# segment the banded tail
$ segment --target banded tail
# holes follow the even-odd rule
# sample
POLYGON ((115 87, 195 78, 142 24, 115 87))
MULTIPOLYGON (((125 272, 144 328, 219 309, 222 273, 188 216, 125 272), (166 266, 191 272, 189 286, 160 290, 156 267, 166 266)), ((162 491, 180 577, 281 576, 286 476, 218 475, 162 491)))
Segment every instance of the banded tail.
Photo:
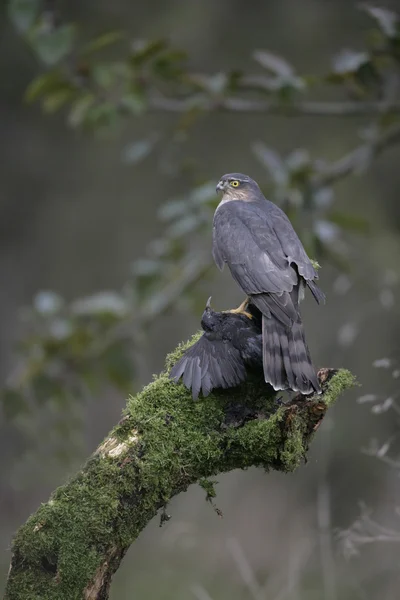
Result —
POLYGON ((283 390, 288 389, 300 392, 305 395, 311 394, 315 392, 322 393, 315 369, 312 363, 309 350, 305 340, 303 326, 301 321, 295 322, 291 327, 285 326, 272 313, 270 317, 262 316, 263 341, 263 365, 265 381, 271 384, 275 390, 283 390))

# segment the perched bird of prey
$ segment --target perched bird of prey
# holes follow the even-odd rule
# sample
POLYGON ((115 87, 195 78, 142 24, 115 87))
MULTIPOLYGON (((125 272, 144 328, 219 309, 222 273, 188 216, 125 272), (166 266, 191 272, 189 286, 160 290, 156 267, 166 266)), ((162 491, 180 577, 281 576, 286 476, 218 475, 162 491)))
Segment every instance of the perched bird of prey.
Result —
POLYGON ((214 214, 213 229, 213 257, 220 271, 227 264, 234 279, 249 298, 234 313, 244 312, 250 301, 262 312, 263 352, 263 365, 265 381, 271 384, 275 390, 288 389, 306 394, 321 391, 305 339, 299 307, 306 285, 318 303, 325 301, 325 296, 315 283, 318 276, 288 218, 282 210, 264 197, 257 183, 248 176, 238 173, 223 175, 216 188, 223 196, 214 214))
POLYGON ((183 356, 173 367, 169 376, 177 383, 182 376, 185 387, 192 390, 193 399, 197 399, 201 390, 204 398, 215 388, 230 388, 236 386, 245 381, 247 374, 246 368, 259 369, 262 373, 262 340, 261 315, 256 307, 250 306, 248 316, 242 313, 216 312, 211 309, 210 298, 202 317, 201 325, 204 332, 198 341, 186 350, 183 356))

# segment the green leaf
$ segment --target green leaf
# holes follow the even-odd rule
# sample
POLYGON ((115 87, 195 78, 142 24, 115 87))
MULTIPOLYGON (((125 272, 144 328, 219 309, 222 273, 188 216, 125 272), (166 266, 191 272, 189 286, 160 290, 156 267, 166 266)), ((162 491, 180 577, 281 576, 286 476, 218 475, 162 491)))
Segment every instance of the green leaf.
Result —
POLYGON ((8 4, 8 11, 9 17, 19 32, 24 33, 28 31, 33 25, 38 15, 38 10, 39 4, 38 0, 10 0, 8 4))
POLYGON ((64 91, 67 89, 72 91, 74 89, 64 78, 58 71, 50 71, 34 79, 29 85, 25 92, 25 100, 28 102, 32 102, 49 93, 64 91))
POLYGON ((115 105, 110 102, 105 102, 98 104, 89 110, 85 116, 85 125, 86 125, 92 128, 98 129, 110 127, 116 123, 118 119, 118 111, 115 105))
POLYGON ((178 50, 169 50, 156 57, 153 62, 153 70, 156 75, 167 80, 175 79, 183 73, 182 61, 186 59, 186 53, 178 50))
POLYGON ((108 89, 112 87, 114 83, 116 78, 116 74, 113 69, 112 65, 106 64, 95 64, 92 69, 91 73, 94 80, 99 87, 103 88, 108 89))
POLYGON ((90 42, 84 46, 81 53, 86 55, 97 52, 116 43, 120 41, 124 38, 124 34, 122 31, 114 30, 105 33, 97 37, 90 42))
POLYGON ((163 40, 158 40, 150 42, 138 40, 134 43, 131 56, 130 61, 133 66, 139 66, 145 63, 156 56, 161 52, 166 49, 167 43, 163 40))
POLYGON ((385 8, 377 7, 366 5, 362 5, 361 8, 363 10, 376 21, 384 35, 389 38, 393 38, 397 37, 398 33, 398 27, 399 17, 396 13, 385 8))
POLYGON ((69 88, 65 88, 65 89, 57 91, 46 96, 43 100, 43 109, 48 113, 53 113, 58 110, 68 102, 74 98, 75 92, 69 88))
POLYGON ((90 109, 93 105, 95 101, 95 96, 91 93, 86 93, 79 97, 73 104, 70 111, 68 119, 70 126, 76 127, 82 124, 85 120, 90 109))
POLYGON ((34 49, 40 58, 46 65, 51 66, 55 65, 68 55, 72 49, 76 34, 76 29, 74 25, 68 24, 49 32, 44 30, 42 26, 35 27, 29 34, 29 39, 34 49))
POLYGON ((120 104, 122 108, 127 110, 135 116, 139 116, 143 114, 147 107, 146 99, 142 92, 132 92, 124 95, 121 99, 120 104))

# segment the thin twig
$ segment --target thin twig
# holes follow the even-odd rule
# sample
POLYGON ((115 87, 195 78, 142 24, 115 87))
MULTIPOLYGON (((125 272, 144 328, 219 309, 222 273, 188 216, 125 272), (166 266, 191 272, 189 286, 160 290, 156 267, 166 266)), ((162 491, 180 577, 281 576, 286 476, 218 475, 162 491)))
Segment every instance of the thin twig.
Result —
POLYGON ((364 116, 378 116, 388 112, 400 114, 400 103, 389 104, 385 101, 358 102, 354 101, 332 102, 298 101, 287 104, 274 100, 252 100, 241 97, 225 97, 211 98, 205 92, 183 99, 167 97, 159 94, 152 94, 148 99, 150 110, 157 112, 168 112, 183 113, 195 108, 208 112, 215 111, 238 112, 253 114, 262 114, 280 115, 288 117, 311 116, 331 117, 364 116))
POLYGON ((312 187, 316 188, 330 185, 356 171, 361 169, 364 166, 367 155, 369 160, 379 155, 383 150, 400 142, 400 123, 396 123, 371 142, 363 144, 347 154, 337 161, 333 163, 319 173, 315 174, 311 179, 311 183, 312 187))

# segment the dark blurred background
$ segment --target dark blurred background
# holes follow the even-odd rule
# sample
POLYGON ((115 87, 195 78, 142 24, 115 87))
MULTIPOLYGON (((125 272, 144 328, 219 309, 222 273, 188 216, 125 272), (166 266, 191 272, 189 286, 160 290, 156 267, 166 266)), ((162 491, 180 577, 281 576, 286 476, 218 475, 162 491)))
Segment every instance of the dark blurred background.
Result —
MULTIPOLYGON (((253 469, 219 477, 216 503, 225 516, 219 520, 197 485, 174 500, 167 509, 173 518, 160 530, 156 518, 131 548, 112 584, 111 598, 214 599, 398 599, 400 535, 395 543, 360 543, 358 555, 345 558, 339 532, 350 528, 368 506, 372 519, 390 533, 382 534, 366 518, 360 522, 360 537, 392 536, 399 527, 397 509, 400 487, 396 469, 372 456, 371 440, 376 439, 375 449, 398 433, 398 414, 376 402, 395 395, 399 329, 397 294, 400 243, 399 230, 400 148, 392 147, 376 158, 364 172, 346 177, 335 186, 335 210, 361 215, 369 224, 368 234, 345 231, 337 245, 344 244, 348 270, 321 256, 321 286, 328 296, 327 306, 320 308, 307 298, 303 310, 308 341, 317 366, 345 367, 355 373, 363 388, 347 393, 328 415, 312 446, 308 464, 289 477, 253 469), (388 368, 373 368, 373 361, 386 357, 388 368)), ((123 161, 124 149, 131 143, 161 131, 161 155, 169 157, 167 140, 176 127, 177 115, 162 111, 146 113, 101 136, 67 125, 64 114, 45 115, 37 104, 23 102, 26 86, 44 70, 14 27, 3 7, 0 22, 0 290, 0 374, 5 383, 15 366, 14 344, 26 334, 21 312, 41 290, 53 290, 68 301, 105 290, 121 289, 129 276, 132 262, 144 256, 151 239, 162 236, 165 225, 156 215, 167 200, 186 197, 194 185, 187 171, 164 168, 160 153, 151 153, 138 164, 123 161)), ((170 0, 141 3, 114 1, 60 3, 64 19, 77 21, 87 37, 108 29, 122 29, 133 39, 167 38, 177 47, 186 49, 192 71, 210 73, 233 69, 253 70, 252 52, 259 47, 284 56, 301 73, 322 74, 341 48, 362 49, 371 21, 348 0, 329 2, 310 0, 252 1, 170 0)), ((44 400, 33 412, 2 420, 0 427, 0 516, 1 580, 7 573, 13 532, 51 491, 74 472, 118 420, 127 394, 105 389, 81 402, 79 423, 70 430, 62 459, 52 453, 51 405, 44 400)), ((335 161, 358 144, 358 129, 371 122, 371 116, 295 117, 220 111, 203 116, 189 129, 182 153, 194 163, 197 180, 216 182, 224 172, 241 171, 268 187, 270 176, 250 148, 257 140, 285 155, 303 147, 313 156, 335 161)), ((215 267, 197 289, 195 302, 179 304, 155 318, 140 345, 140 357, 132 392, 163 368, 165 354, 196 331, 205 301, 212 294, 214 308, 234 307, 242 297, 228 273, 218 275, 215 267)), ((201 250, 210 254, 211 217, 200 239, 201 250)))

